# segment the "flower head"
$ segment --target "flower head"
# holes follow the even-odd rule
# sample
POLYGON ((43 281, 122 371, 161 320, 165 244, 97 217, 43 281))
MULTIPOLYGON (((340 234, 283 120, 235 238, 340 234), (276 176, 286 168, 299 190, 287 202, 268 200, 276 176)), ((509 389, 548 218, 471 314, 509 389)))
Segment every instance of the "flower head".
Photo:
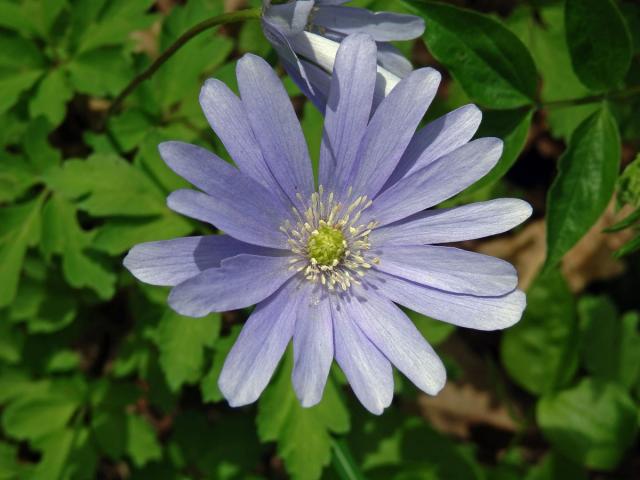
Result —
POLYGON ((372 114, 376 74, 376 43, 368 35, 356 34, 343 40, 336 58, 327 102, 317 189, 302 131, 283 85, 266 62, 250 54, 238 61, 237 74, 241 99, 216 79, 205 82, 200 99, 206 116, 238 168, 202 148, 178 142, 163 143, 159 150, 170 167, 200 189, 173 192, 167 202, 173 210, 216 226, 226 234, 147 243, 134 247, 124 261, 128 269, 143 282, 173 287, 168 302, 180 314, 196 317, 257 304, 226 360, 219 381, 220 390, 234 407, 254 402, 266 386, 291 339, 295 358, 292 383, 302 404, 307 407, 319 402, 334 358, 344 372, 358 398, 367 409, 378 414, 391 403, 393 392, 392 363, 424 392, 435 394, 445 385, 445 366, 397 304, 456 325, 483 330, 506 328, 519 320, 526 303, 513 267, 502 260, 440 244, 488 236, 509 230, 530 216, 531 206, 518 199, 499 199, 451 209, 428 209, 463 190, 491 170, 502 153, 502 142, 494 137, 472 140, 482 116, 475 106, 462 107, 415 131, 436 92, 441 76, 431 68, 416 69, 398 84, 372 114))
POLYGON ((340 42, 349 34, 362 33, 370 35, 377 43, 378 76, 374 100, 374 106, 413 70, 411 63, 389 42, 414 39, 422 35, 425 27, 422 19, 416 16, 385 12, 372 12, 366 9, 343 6, 349 0, 293 0, 283 3, 276 4, 270 0, 264 0, 263 29, 268 40, 274 45, 287 71, 307 96, 323 111, 329 94, 330 76, 340 42))

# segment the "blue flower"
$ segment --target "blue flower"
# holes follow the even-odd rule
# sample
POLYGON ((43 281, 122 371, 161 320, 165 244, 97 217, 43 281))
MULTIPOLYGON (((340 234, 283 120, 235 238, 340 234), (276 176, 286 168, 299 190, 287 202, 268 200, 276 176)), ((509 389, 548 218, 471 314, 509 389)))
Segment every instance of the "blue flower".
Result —
POLYGON ((339 44, 348 34, 367 33, 377 42, 378 76, 374 101, 374 107, 405 77, 412 71, 412 64, 389 42, 415 39, 422 35, 425 27, 422 19, 416 16, 385 12, 375 13, 365 9, 342 6, 349 0, 295 0, 284 4, 272 5, 270 0, 264 0, 263 28, 265 35, 276 49, 288 73, 308 97, 323 112, 329 94, 330 78, 339 44))
POLYGON ((507 231, 531 216, 531 206, 518 199, 499 199, 451 209, 429 209, 465 189, 495 167, 503 148, 498 138, 473 138, 482 116, 472 104, 449 113, 415 132, 439 85, 440 73, 430 68, 416 69, 400 82, 372 114, 376 74, 376 44, 368 35, 358 34, 345 38, 336 57, 326 111, 317 189, 302 130, 279 78, 264 60, 247 54, 237 64, 240 99, 220 81, 207 80, 199 97, 205 115, 236 164, 236 168, 205 149, 180 142, 162 143, 160 153, 169 166, 200 190, 179 190, 169 195, 168 204, 175 211, 216 226, 226 234, 144 243, 131 249, 124 264, 141 282, 172 287, 168 304, 180 314, 196 317, 257 304, 228 356, 219 379, 220 389, 233 407, 255 402, 268 383, 291 339, 294 353, 293 385, 303 407, 319 403, 334 357, 358 398, 367 409, 379 415, 391 402, 393 393, 393 364, 421 390, 434 395, 445 385, 445 368, 437 355, 397 304, 454 325, 483 330, 501 329, 517 323, 525 306, 525 295, 517 289, 516 269, 503 260, 439 244, 474 239, 507 231))

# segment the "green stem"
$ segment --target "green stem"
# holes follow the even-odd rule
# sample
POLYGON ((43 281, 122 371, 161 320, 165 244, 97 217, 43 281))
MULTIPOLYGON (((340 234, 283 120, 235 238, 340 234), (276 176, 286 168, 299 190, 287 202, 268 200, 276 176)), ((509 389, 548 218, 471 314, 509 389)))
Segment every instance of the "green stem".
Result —
POLYGON ((640 94, 640 86, 636 86, 623 90, 602 94, 593 95, 580 98, 545 102, 541 102, 537 105, 539 109, 547 109, 571 107, 601 102, 605 100, 621 100, 638 95, 640 94))
POLYGON ((332 458, 332 464, 335 471, 341 480, 366 480, 362 472, 361 472, 344 439, 339 439, 333 438, 331 439, 333 453, 332 458))
POLYGON ((194 26, 183 34, 168 48, 146 69, 134 78, 114 100, 107 112, 106 118, 119 110, 124 100, 143 82, 150 77, 169 59, 190 40, 202 32, 220 25, 235 23, 250 19, 259 19, 262 13, 261 8, 253 8, 222 14, 203 21, 194 26))

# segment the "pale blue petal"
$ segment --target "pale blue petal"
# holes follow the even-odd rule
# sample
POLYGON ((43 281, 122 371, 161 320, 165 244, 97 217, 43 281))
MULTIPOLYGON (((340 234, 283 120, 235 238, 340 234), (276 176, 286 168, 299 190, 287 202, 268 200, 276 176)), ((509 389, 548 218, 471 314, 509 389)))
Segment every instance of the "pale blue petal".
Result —
POLYGON ((218 381, 219 388, 231 406, 236 407, 245 405, 255 402, 268 384, 294 332, 296 320, 297 281, 290 281, 276 293, 258 305, 247 321, 226 359, 218 381))
POLYGON ((314 183, 310 160, 304 135, 289 98, 280 80, 270 66, 261 58, 247 53, 237 64, 237 78, 242 100, 245 105, 252 129, 261 148, 263 156, 271 172, 293 203, 299 203, 295 195, 301 193, 307 199, 314 190, 314 183))
POLYGON ((320 156, 319 183, 330 191, 335 191, 336 187, 344 185, 353 167, 360 143, 366 131, 370 116, 376 79, 376 44, 368 35, 353 35, 348 37, 341 43, 334 66, 328 102, 325 111, 325 118, 320 156))
POLYGON ((517 286, 517 272, 511 264, 503 260, 493 257, 452 247, 425 245, 416 246, 392 246, 381 249, 380 262, 376 267, 380 271, 440 290, 463 294, 482 296, 498 296, 506 294, 514 290, 517 286))
POLYGON ((373 206, 364 212, 362 219, 367 222, 374 219, 382 226, 402 219, 438 204, 462 191, 488 173, 497 163, 502 153, 503 145, 502 141, 496 138, 481 138, 464 145, 414 173, 404 178, 380 194, 374 201, 373 206))
POLYGON ((498 297, 481 297, 445 292, 396 277, 378 271, 371 274, 368 279, 379 292, 394 302, 427 316, 462 327, 487 331, 508 328, 519 321, 526 306, 526 296, 522 291, 516 290, 506 295, 498 297))
POLYGON ((425 28, 424 21, 417 16, 383 12, 372 12, 366 9, 338 6, 326 6, 322 5, 313 13, 312 24, 345 34, 364 33, 371 35, 377 41, 390 41, 411 40, 421 36, 425 28))
POLYGON ((380 42, 378 46, 377 60, 379 65, 399 77, 403 78, 409 75, 413 71, 413 67, 410 61, 395 47, 392 44, 380 42))
POLYGON ((298 398, 303 407, 310 407, 320 402, 327 380, 334 355, 333 330, 330 301, 322 291, 316 293, 310 288, 306 288, 305 295, 300 298, 293 341, 294 361, 294 366, 292 374, 292 382, 298 398))
POLYGON ((340 301, 332 302, 332 313, 334 328, 335 354, 336 360, 346 376, 352 389, 356 396, 366 409, 377 415, 382 414, 383 410, 390 405, 393 397, 393 376, 391 364, 371 341, 364 334, 357 325, 355 319, 351 317, 340 301))
POLYGON ((290 256, 262 256, 242 254, 222 261, 220 267, 206 270, 194 277, 181 283, 172 289, 168 302, 175 311, 183 315, 193 317, 202 317, 212 312, 220 312, 248 307, 259 302, 272 294, 295 273, 288 268, 290 256))
POLYGON ((197 275, 207 269, 219 267, 222 260, 244 253, 256 255, 275 255, 278 251, 241 242, 227 235, 209 235, 143 243, 132 248, 124 259, 124 266, 139 280, 152 285, 169 286, 175 286, 197 275))
POLYGON ((435 395, 444 387, 446 380, 446 371, 442 362, 431 346, 426 341, 404 312, 391 302, 372 290, 360 294, 364 291, 359 287, 354 293, 352 301, 345 304, 347 315, 354 320, 361 330, 386 357, 393 364, 419 388, 430 395, 435 395))
POLYGON ((418 245, 457 242, 476 239, 498 234, 510 230, 528 219, 532 213, 532 208, 527 202, 517 199, 497 199, 453 208, 431 210, 419 213, 400 221, 374 230, 369 237, 374 245, 384 246, 399 245, 418 245))

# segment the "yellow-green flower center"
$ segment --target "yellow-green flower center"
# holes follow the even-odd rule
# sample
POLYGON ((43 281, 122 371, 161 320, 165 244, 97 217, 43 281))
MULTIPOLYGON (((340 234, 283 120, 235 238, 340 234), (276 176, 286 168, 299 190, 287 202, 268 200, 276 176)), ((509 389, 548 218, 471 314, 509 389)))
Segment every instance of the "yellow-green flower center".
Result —
POLYGON ((334 265, 341 261, 346 251, 346 242, 343 233, 337 229, 326 225, 322 226, 311 235, 308 241, 307 247, 309 255, 313 259, 320 265, 334 265))

